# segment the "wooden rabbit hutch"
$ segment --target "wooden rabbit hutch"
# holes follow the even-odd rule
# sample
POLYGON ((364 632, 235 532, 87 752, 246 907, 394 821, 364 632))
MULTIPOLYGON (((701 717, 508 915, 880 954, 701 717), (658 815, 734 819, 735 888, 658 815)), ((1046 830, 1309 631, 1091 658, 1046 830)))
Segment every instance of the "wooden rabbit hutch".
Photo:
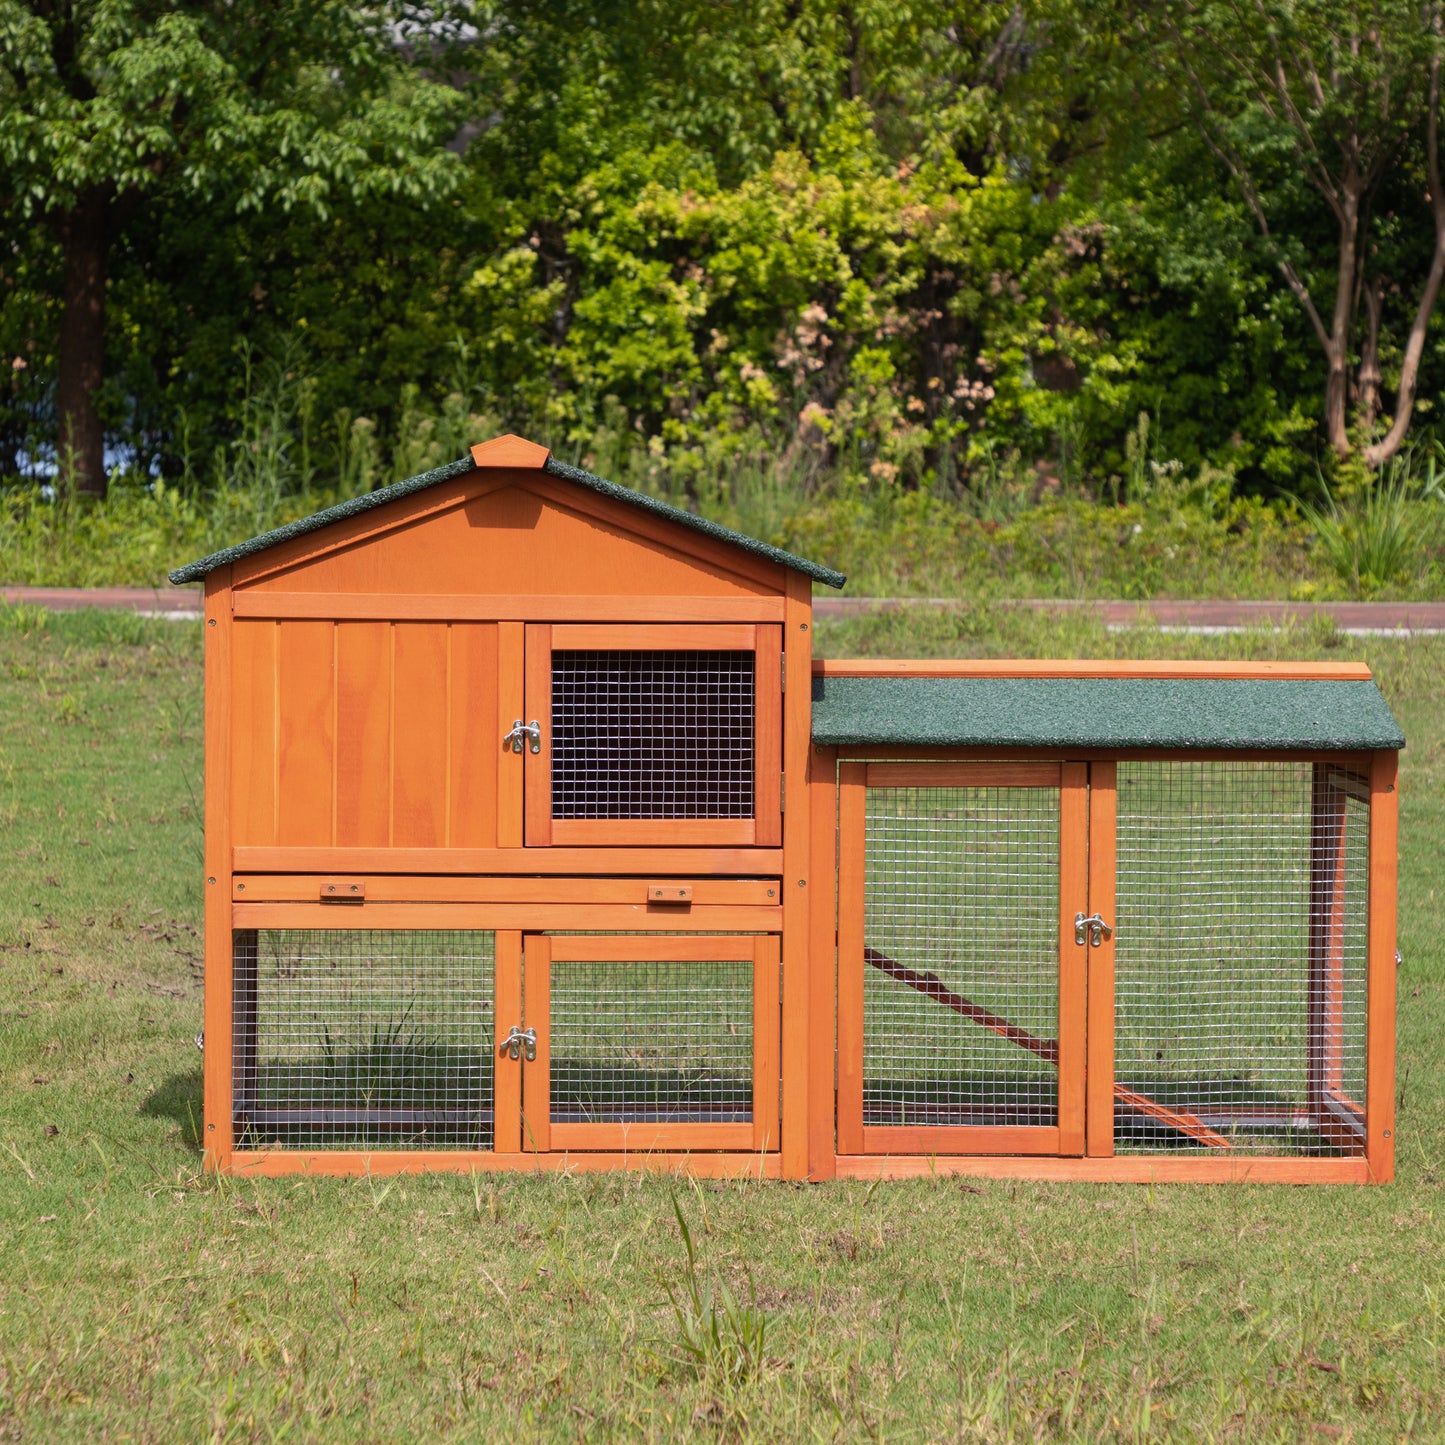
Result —
POLYGON ((812 584, 843 585, 839 574, 554 461, 542 446, 503 436, 452 464, 181 568, 172 581, 205 580, 206 678, 205 1144, 210 1167, 242 1173, 645 1167, 796 1178, 961 1172, 1041 1178, 1380 1181, 1393 1175, 1396 758, 1404 740, 1366 669, 1352 664, 847 663, 812 659, 812 584))

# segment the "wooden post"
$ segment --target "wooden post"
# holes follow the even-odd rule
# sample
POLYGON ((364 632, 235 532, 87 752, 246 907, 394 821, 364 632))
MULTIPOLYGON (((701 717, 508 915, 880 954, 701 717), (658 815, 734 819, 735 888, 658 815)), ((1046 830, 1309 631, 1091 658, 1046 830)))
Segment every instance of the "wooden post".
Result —
POLYGON ((1398 865, 1398 755, 1392 750, 1373 754, 1370 781, 1371 794, 1368 935, 1366 1155, 1372 1182, 1387 1183, 1394 1177, 1395 1054, 1396 1028, 1396 925, 1398 865))
POLYGON ((837 749, 816 746, 811 749, 807 796, 811 835, 811 859, 813 866, 812 904, 810 913, 809 1122, 809 1178, 817 1181, 835 1176, 836 1062, 835 1018, 837 971, 837 749))
POLYGON ((231 565, 224 565, 211 572, 205 580, 205 656, 204 751, 205 835, 204 853, 203 1158, 205 1168, 220 1172, 228 1169, 232 1152, 232 867, 231 844, 232 648, 231 565))
POLYGON ((1060 843, 1058 965, 1058 1028, 1057 1037, 1059 1153, 1082 1156, 1085 1150, 1085 1084, 1087 1021, 1087 974, 1092 948, 1087 938, 1082 948, 1076 943, 1074 919, 1078 912, 1088 912, 1088 764, 1081 762, 1063 762, 1060 772, 1060 843))
POLYGON ((792 571, 787 576, 784 633, 785 690, 783 700, 783 917, 782 1080, 781 1163, 783 1178, 806 1178, 809 1164, 808 1100, 810 1023, 810 928, 812 873, 810 866, 810 814, 807 788, 811 742, 811 581, 792 571))
POLYGON ((867 764, 859 762, 843 762, 838 771, 839 845, 837 875, 837 1153, 843 1156, 863 1153, 862 1103, 863 1099, 864 994, 867 764))
POLYGON ((1089 1157, 1110 1158, 1114 1155, 1115 983, 1116 916, 1117 764, 1111 760, 1090 763, 1088 912, 1100 914, 1115 930, 1098 948, 1088 948, 1087 1004, 1086 1150, 1089 1157))

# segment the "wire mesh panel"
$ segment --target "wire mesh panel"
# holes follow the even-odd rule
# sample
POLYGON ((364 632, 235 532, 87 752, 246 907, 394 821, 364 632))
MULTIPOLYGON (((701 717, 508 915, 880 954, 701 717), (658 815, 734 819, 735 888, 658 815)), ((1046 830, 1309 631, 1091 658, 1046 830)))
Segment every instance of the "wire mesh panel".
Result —
POLYGON ((235 1136, 237 1148, 398 1149, 451 1148, 490 1149, 493 1141, 495 941, 491 931, 259 930, 234 935, 233 1082, 235 1136))
POLYGON ((862 1076, 864 1126, 1051 1126, 1058 1120, 1060 800, 1057 788, 996 786, 869 787, 866 796, 862 1076))
POLYGON ((755 802, 755 655, 749 651, 555 650, 551 657, 551 764, 552 816, 558 819, 738 819, 753 817, 755 802))
POLYGON ((1115 1148, 1121 1153, 1314 1154, 1363 1153, 1368 812, 1362 781, 1313 763, 1149 761, 1118 765, 1115 1075, 1116 1083, 1115 1148))
POLYGON ((685 961, 653 958, 626 962, 552 961, 550 994, 551 1118, 552 1123, 750 1123, 753 1117, 754 1004, 751 960, 685 961))

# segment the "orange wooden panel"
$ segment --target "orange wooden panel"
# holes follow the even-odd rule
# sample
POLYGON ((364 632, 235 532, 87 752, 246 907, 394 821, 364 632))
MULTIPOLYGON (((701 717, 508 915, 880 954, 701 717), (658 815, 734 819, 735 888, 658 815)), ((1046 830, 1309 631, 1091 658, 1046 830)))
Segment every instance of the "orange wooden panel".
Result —
POLYGON ((326 529, 262 555, 252 575, 255 590, 365 594, 469 595, 481 584, 491 595, 696 596, 777 595, 783 570, 685 527, 646 515, 641 510, 526 471, 504 469, 462 477, 326 529))
MULTIPOLYGON (((651 903, 647 894, 657 881, 627 878, 490 877, 420 877, 366 874, 347 876, 347 881, 362 884, 365 903, 586 903, 646 905, 651 916, 674 920, 680 928, 688 926, 692 907, 747 906, 778 907, 781 890, 778 880, 711 879, 670 881, 660 886, 692 888, 694 901, 688 905, 651 903)), ((235 902, 317 902, 319 880, 330 875, 294 874, 239 874, 232 886, 235 902)))
POLYGON ((437 847, 446 841, 450 766, 449 752, 450 688, 448 629, 445 624, 401 623, 394 625, 394 691, 392 844, 403 847, 437 847))
POLYGON ((1371 674, 1366 664, 1353 662, 1120 660, 1055 659, 1051 660, 977 659, 937 660, 821 659, 814 662, 814 675, 837 677, 899 676, 944 677, 1231 679, 1281 679, 1370 680, 1371 674))
MULTIPOLYGON (((232 624, 227 616, 232 653, 232 678, 228 733, 232 759, 231 796, 231 833, 236 844, 271 846, 276 842, 276 712, 277 626, 266 621, 232 624)), ((207 698, 217 683, 208 677, 207 698)))
POLYGON ((1200 1158, 1121 1156, 1110 1158, 942 1157, 920 1156, 908 1157, 840 1156, 837 1161, 837 1177, 867 1179, 947 1176, 1068 1182, 1127 1183, 1254 1183, 1293 1184, 1366 1184, 1369 1180, 1367 1161, 1361 1159, 1237 1158, 1215 1155, 1200 1158))
POLYGON ((1389 1182, 1394 1176, 1396 1001, 1397 980, 1396 929, 1398 864, 1398 755, 1391 750, 1375 753, 1371 776, 1367 1012, 1367 1161, 1372 1181, 1389 1182))
POLYGON ((815 747, 811 752, 808 799, 811 833, 812 896, 809 920, 810 965, 809 1058, 809 1179, 821 1180, 833 1177, 836 1142, 836 1047, 835 1030, 837 974, 837 808, 836 754, 832 749, 815 747))
MULTIPOLYGON (((525 627, 519 622, 504 622, 498 625, 498 664, 496 730, 490 741, 489 755, 496 759, 497 773, 496 795, 497 845, 500 850, 519 849, 523 846, 524 822, 525 752, 518 754, 503 741, 517 720, 526 721, 525 670, 525 627)), ((478 727, 484 726, 484 719, 478 718, 478 727)))
POLYGON ((598 1123, 549 1123, 551 1151, 616 1151, 620 1153, 635 1151, 680 1150, 706 1152, 716 1150, 743 1150, 753 1146, 754 1126, 748 1123, 662 1123, 640 1121, 626 1124, 598 1123))
POLYGON ((278 624, 277 844, 282 845, 334 846, 333 788, 335 761, 335 629, 332 623, 299 621, 278 624))
POLYGON ((748 1142, 757 1151, 779 1149, 781 1063, 780 1056, 781 1001, 780 990, 781 953, 779 938, 764 936, 753 940, 754 1049, 753 1072, 753 1114, 752 1135, 748 1142))
POLYGON ((783 726, 782 628, 761 625, 752 629, 755 660, 754 801, 755 830, 751 842, 763 846, 778 846, 782 841, 783 726))
MULTIPOLYGON (((783 816, 784 876, 782 1079, 781 1137, 784 1178, 805 1179, 808 1167, 808 1110, 810 1015, 810 921, 811 903, 810 822, 807 808, 797 799, 783 816)), ((811 741, 811 685, 801 685, 809 678, 812 652, 812 597, 810 580, 795 572, 786 573, 787 608, 783 635, 785 652, 793 669, 795 685, 783 695, 783 774, 794 781, 795 791, 805 789, 811 741)))
POLYGON ((868 766, 867 783, 869 787, 1059 787, 1061 775, 1060 764, 988 762, 946 763, 873 763, 868 766))
POLYGON ((349 622, 336 624, 337 691, 336 720, 336 842, 338 846, 385 846, 390 842, 392 715, 392 629, 386 622, 349 622))
POLYGON ((474 445, 470 449, 473 464, 478 467, 509 467, 538 469, 545 465, 551 454, 546 447, 513 434, 504 434, 474 445))
POLYGON ((668 848, 544 849, 413 849, 305 847, 250 847, 234 849, 235 870, 248 873, 391 874, 446 875, 527 873, 557 875, 582 873, 649 876, 673 874, 695 877, 732 874, 745 876, 776 875, 783 866, 782 850, 770 849, 672 847, 668 848))
POLYGON ((895 1155, 1002 1154, 1029 1155, 1058 1155, 1064 1153, 1060 1130, 1054 1127, 1022 1125, 1017 1126, 866 1126, 862 1128, 863 1153, 895 1155))
POLYGON ((207 576, 205 587, 204 797, 205 801, 204 958, 203 1159, 207 1169, 227 1169, 232 1155, 232 981, 233 947, 230 912, 232 692, 233 678, 230 566, 221 566, 207 576))
POLYGON ((864 1147, 862 1116, 863 1076, 866 856, 866 768, 864 764, 844 763, 838 769, 838 795, 837 1060, 837 1149, 840 1154, 862 1154, 864 1147))
POLYGON ((235 615, 239 618, 282 618, 463 621, 524 621, 651 623, 781 622, 785 609, 783 597, 748 594, 712 597, 657 594, 635 596, 590 594, 472 593, 463 594, 366 592, 284 591, 256 588, 235 594, 235 615))
POLYGON ((419 526, 427 518, 454 510, 471 498, 506 487, 520 474, 469 473, 431 487, 422 493, 399 499, 281 543, 234 564, 235 599, 262 589, 287 589, 289 576, 305 590, 316 590, 324 571, 316 565, 332 558, 340 559, 340 572, 349 583, 340 590, 350 593, 376 591, 375 583, 383 574, 381 550, 372 544, 400 528, 419 526))
POLYGON ((448 846, 466 848, 495 846, 497 842, 498 798, 498 774, 505 761, 499 748, 497 731, 499 654, 497 626, 488 624, 460 623, 449 628, 450 670, 449 767, 448 846))
POLYGON ((642 626, 599 624, 557 624, 552 627, 551 647, 560 650, 689 650, 744 651, 751 650, 757 645, 756 632, 753 626, 742 624, 701 625, 674 623, 659 623, 642 626))
MULTIPOLYGON (((605 929, 666 935, 679 929, 679 920, 668 911, 641 903, 633 905, 586 903, 365 903, 357 906, 328 903, 283 902, 229 903, 236 928, 331 928, 342 926, 349 928, 512 928, 544 930, 578 930, 605 929)), ((742 907, 693 908, 684 926, 710 932, 768 933, 781 931, 784 916, 782 908, 742 907)))
POLYGON ((635 540, 640 536, 645 547, 672 552, 697 564, 719 569, 723 577, 775 595, 800 586, 811 600, 811 581, 767 559, 699 533, 691 528, 653 516, 639 519, 633 507, 571 485, 563 480, 544 475, 527 478, 526 486, 545 501, 574 512, 595 525, 619 528, 626 538, 635 540))
POLYGON ((1085 1146, 1085 1082, 1087 1031, 1087 954, 1094 951, 1090 945, 1080 948, 1074 939, 1076 913, 1087 912, 1089 876, 1088 767, 1082 762, 1063 763, 1060 799, 1059 957, 1058 1106, 1059 1153, 1082 1156, 1085 1146))
POLYGON ((547 1153, 552 1149, 550 1115, 550 970, 553 940, 530 934, 524 941, 524 994, 523 1011, 525 1026, 536 1033, 536 1058, 522 1063, 522 1147, 526 1152, 547 1153))
POLYGON ((237 1152, 231 1156, 230 1173, 239 1177, 353 1177, 427 1173, 512 1172, 516 1173, 589 1172, 620 1170, 665 1172, 688 1178, 779 1178, 782 1168, 777 1154, 656 1152, 642 1150, 625 1153, 521 1153, 507 1156, 481 1151, 435 1151, 387 1151, 368 1153, 353 1151, 237 1152))
MULTIPOLYGON (((1113 1157, 1114 1099, 1115 1005, 1114 975, 1116 939, 1111 935, 1096 948, 1089 946, 1081 951, 1087 953, 1087 1038, 1086 1131, 1087 1153, 1093 1158, 1113 1157)), ((1089 874, 1085 913, 1098 913, 1112 925, 1116 922, 1116 867, 1117 765, 1109 761, 1089 764, 1089 874)))
MULTIPOLYGON (((552 673, 552 627, 544 625, 528 625, 526 632, 524 721, 538 721, 541 731, 541 747, 538 753, 530 751, 530 739, 525 743, 523 756, 524 788, 525 844, 530 847, 545 847, 553 842, 551 782, 552 734, 551 687, 552 673)), ((627 839, 613 834, 604 840, 616 843, 664 841, 651 838, 627 839)), ((605 839, 585 837, 566 841, 580 842, 601 841, 605 839)))
POLYGON ((496 959, 494 1060, 495 1068, 494 1112, 494 1151, 514 1155, 521 1149, 522 1091, 524 1063, 513 1060, 500 1048, 513 1026, 522 1026, 524 1012, 522 973, 523 946, 521 933, 514 930, 498 930, 495 935, 495 955, 496 959))
POLYGON ((600 936, 558 937, 549 940, 549 960, 573 962, 637 962, 660 961, 699 962, 752 960, 755 956, 757 946, 753 938, 744 936, 693 937, 688 935, 668 936, 600 936))

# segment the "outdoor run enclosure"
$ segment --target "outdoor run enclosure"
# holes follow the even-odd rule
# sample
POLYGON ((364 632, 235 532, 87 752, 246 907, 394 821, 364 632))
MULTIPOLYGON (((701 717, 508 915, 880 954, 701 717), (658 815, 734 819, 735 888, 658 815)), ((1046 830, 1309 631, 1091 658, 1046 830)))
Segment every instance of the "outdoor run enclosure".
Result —
POLYGON ((542 447, 507 436, 450 465, 232 548, 172 574, 207 585, 205 1143, 209 1166, 238 1173, 653 1167, 802 1178, 955 1172, 1063 1179, 1385 1182, 1393 1169, 1397 725, 1365 668, 1352 664, 814 661, 810 589, 840 575, 554 461, 542 447))

